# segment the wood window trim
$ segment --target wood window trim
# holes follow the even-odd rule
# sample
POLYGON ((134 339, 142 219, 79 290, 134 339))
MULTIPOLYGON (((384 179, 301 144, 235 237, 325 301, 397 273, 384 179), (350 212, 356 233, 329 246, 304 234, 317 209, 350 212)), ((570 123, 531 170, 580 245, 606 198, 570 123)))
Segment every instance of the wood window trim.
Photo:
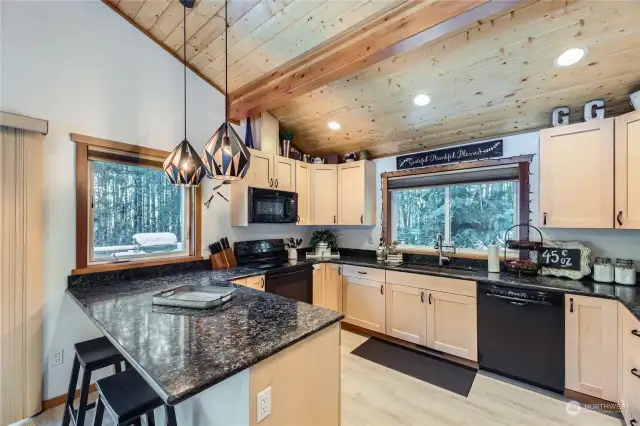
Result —
MULTIPOLYGON (((381 236, 384 242, 389 244, 390 235, 389 226, 391 221, 390 192, 388 182, 389 178, 401 177, 425 174, 469 170, 482 168, 517 164, 519 169, 519 192, 518 197, 519 203, 518 212, 521 223, 523 218, 529 218, 530 208, 530 201, 529 197, 530 185, 530 164, 534 155, 522 155, 520 156, 455 164, 389 172, 385 172, 381 174, 382 184, 382 232, 381 236)), ((458 253, 454 255, 448 254, 448 256, 460 258, 479 259, 486 259, 487 255, 483 253, 458 253)), ((520 238, 528 241, 529 235, 529 229, 525 227, 520 229, 520 238)), ((406 250, 405 253, 412 253, 428 255, 432 253, 428 250, 411 252, 406 250)), ((520 257, 526 256, 526 252, 521 252, 520 257)), ((434 249, 433 254, 438 255, 434 249)))
POLYGON ((200 187, 195 188, 192 204, 194 214, 191 235, 191 242, 188 256, 158 259, 150 259, 121 263, 89 265, 89 207, 90 203, 89 172, 90 151, 100 151, 100 155, 112 161, 148 166, 153 166, 160 159, 166 158, 170 153, 166 151, 78 134, 70 133, 70 139, 75 142, 76 162, 76 266, 72 271, 72 275, 137 268, 202 260, 202 192, 200 187))

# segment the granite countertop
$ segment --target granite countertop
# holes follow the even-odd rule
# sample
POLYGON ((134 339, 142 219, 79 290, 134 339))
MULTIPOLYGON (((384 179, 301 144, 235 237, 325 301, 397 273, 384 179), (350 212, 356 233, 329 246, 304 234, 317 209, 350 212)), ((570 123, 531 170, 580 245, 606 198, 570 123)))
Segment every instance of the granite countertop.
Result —
POLYGON ((66 290, 103 333, 144 377, 165 402, 174 405, 267 358, 342 319, 342 314, 271 294, 224 282, 240 276, 255 275, 257 271, 239 267, 221 271, 204 270, 181 272, 158 277, 116 281, 94 284, 78 282, 66 290), (237 288, 233 298, 222 306, 209 310, 196 310, 152 305, 152 295, 160 291, 186 284, 211 285, 223 285, 237 288))

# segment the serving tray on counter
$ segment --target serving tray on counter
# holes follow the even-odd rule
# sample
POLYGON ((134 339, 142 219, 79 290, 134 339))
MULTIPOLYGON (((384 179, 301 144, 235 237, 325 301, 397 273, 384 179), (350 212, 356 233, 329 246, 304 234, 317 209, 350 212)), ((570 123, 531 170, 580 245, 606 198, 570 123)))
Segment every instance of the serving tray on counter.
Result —
POLYGON ((220 305, 230 300, 233 294, 236 289, 228 286, 211 286, 189 285, 186 285, 163 291, 154 295, 152 302, 155 305, 172 306, 177 307, 199 309, 209 309, 220 305))

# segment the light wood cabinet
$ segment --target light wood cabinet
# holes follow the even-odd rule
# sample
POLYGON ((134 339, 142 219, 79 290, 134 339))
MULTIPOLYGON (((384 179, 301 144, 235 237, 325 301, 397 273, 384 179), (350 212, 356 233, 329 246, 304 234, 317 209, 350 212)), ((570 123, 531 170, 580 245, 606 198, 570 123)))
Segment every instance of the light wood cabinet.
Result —
POLYGON ((434 291, 429 291, 427 297, 427 322, 426 345, 430 348, 477 362, 477 300, 473 297, 434 291))
POLYGON ((375 225, 376 183, 377 182, 376 175, 375 164, 369 161, 364 160, 338 164, 338 225, 375 225))
POLYGON ((640 180, 640 110, 614 118, 615 120, 615 227, 622 229, 640 229, 640 185, 637 184, 640 180))
POLYGON ((250 160, 250 166, 246 176, 247 184, 249 187, 269 189, 273 186, 273 159, 274 157, 272 153, 260 151, 255 149, 248 149, 251 155, 250 160))
POLYGON ((381 333, 385 333, 385 316, 386 318, 385 306, 384 283, 357 278, 343 276, 343 310, 345 317, 344 321, 357 326, 381 333))
POLYGON ((296 171, 295 176, 296 182, 296 186, 295 190, 298 197, 298 218, 297 225, 308 225, 311 223, 310 214, 311 205, 310 182, 310 175, 309 164, 301 161, 296 161, 296 171))
POLYGON ((313 305, 321 307, 325 307, 325 264, 314 264, 313 267, 313 305))
POLYGON ((625 420, 631 425, 632 419, 640 423, 640 321, 625 307, 620 304, 618 305, 619 315, 619 328, 620 332, 619 337, 620 358, 619 378, 620 382, 619 391, 619 400, 625 420))
POLYGON ((617 307, 617 301, 593 297, 570 295, 565 295, 565 388, 609 401, 617 401, 618 385, 617 380, 618 376, 617 307))
POLYGON ((281 190, 282 191, 295 192, 296 188, 296 160, 276 155, 273 155, 273 189, 281 190))
POLYGON ((316 225, 332 225, 337 224, 337 177, 337 165, 329 165, 325 164, 317 165, 309 165, 311 177, 311 224, 316 225))
POLYGON ((237 279, 230 281, 233 283, 238 285, 247 286, 247 279, 245 278, 241 278, 243 279, 237 279))
POLYGON ((325 273, 324 271, 325 285, 324 291, 325 299, 325 308, 341 312, 343 311, 343 299, 342 276, 341 272, 343 266, 334 264, 325 264, 325 273))
POLYGON ((323 264, 313 265, 313 304, 331 310, 342 312, 342 281, 341 266, 334 264, 323 264))
POLYGON ((426 305, 427 291, 422 289, 395 284, 386 284, 386 334, 391 336, 417 344, 427 346, 427 310, 426 305))
POLYGON ((247 286, 260 291, 265 291, 265 277, 264 275, 260 275, 258 276, 249 277, 245 280, 247 280, 247 286))
POLYGON ((540 226, 555 228, 613 228, 614 217, 614 135, 613 128, 614 122, 612 118, 540 130, 540 226))

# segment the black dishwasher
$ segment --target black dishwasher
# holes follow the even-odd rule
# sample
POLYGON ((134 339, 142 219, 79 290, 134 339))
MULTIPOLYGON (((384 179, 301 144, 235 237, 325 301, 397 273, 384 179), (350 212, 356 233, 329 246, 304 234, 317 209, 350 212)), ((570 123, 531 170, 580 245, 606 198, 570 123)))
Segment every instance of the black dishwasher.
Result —
POLYGON ((517 288, 478 284, 478 354, 480 368, 560 393, 564 392, 564 297, 562 293, 525 290, 517 288))

